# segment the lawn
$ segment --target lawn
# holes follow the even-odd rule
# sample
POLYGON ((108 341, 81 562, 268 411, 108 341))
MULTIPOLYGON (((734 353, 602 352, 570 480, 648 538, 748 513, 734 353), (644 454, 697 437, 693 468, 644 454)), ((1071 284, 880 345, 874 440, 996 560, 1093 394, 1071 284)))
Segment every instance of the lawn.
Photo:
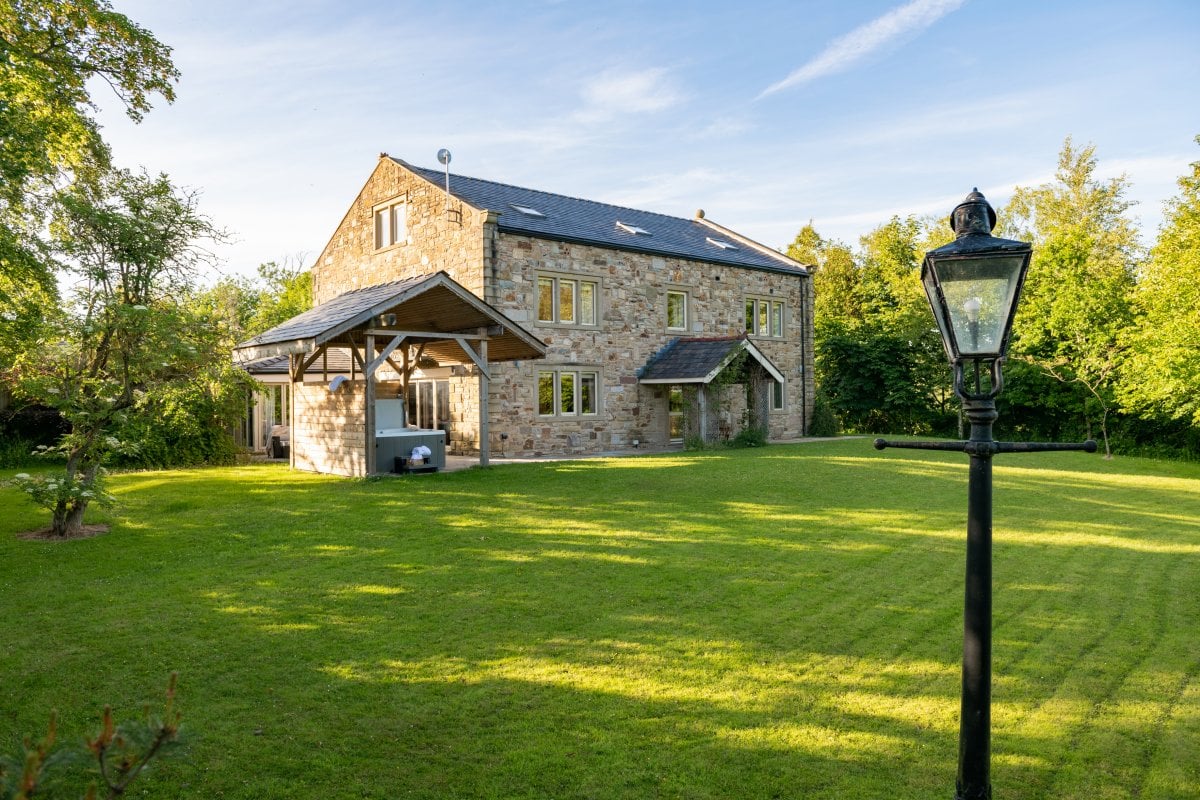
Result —
MULTIPOLYGON (((45 523, 12 489, 0 489, 0 746, 43 730, 49 709, 58 708, 63 738, 78 738, 92 728, 104 703, 131 717, 177 672, 190 748, 135 783, 135 796, 166 798, 951 798, 956 761, 967 462, 965 455, 872 449, 867 439, 746 450, 523 465, 363 482, 313 476, 270 465, 116 475, 110 533, 65 544, 18 540, 13 534, 45 523)), ((997 798, 1200 798, 1200 465, 1070 454, 1003 455, 996 460, 993 781, 997 798)))

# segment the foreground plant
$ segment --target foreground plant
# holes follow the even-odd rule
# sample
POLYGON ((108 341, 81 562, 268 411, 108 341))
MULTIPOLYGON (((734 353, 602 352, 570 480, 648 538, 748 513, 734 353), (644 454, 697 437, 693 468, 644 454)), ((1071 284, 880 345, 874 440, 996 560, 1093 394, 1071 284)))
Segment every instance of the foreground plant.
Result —
POLYGON ((0 800, 29 800, 34 797, 51 797, 64 772, 89 754, 98 770, 102 789, 95 782, 86 789, 85 800, 95 800, 102 796, 110 800, 120 798, 151 761, 180 746, 181 713, 174 706, 177 675, 171 673, 162 715, 152 715, 148 704, 142 720, 116 726, 111 706, 104 706, 101 729, 95 737, 86 739, 86 751, 70 748, 55 749, 57 734, 57 713, 52 711, 46 735, 39 743, 25 738, 20 758, 0 758, 0 800))

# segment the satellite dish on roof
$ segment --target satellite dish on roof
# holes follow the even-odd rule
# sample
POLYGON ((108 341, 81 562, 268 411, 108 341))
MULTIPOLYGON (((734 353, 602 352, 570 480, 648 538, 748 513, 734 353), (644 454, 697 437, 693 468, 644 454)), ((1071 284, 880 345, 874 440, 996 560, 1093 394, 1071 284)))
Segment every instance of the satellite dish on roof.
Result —
POLYGON ((445 210, 448 217, 450 210, 450 183, 449 164, 451 160, 451 154, 449 150, 445 148, 440 148, 437 154, 437 159, 445 168, 445 180, 446 202, 445 210))

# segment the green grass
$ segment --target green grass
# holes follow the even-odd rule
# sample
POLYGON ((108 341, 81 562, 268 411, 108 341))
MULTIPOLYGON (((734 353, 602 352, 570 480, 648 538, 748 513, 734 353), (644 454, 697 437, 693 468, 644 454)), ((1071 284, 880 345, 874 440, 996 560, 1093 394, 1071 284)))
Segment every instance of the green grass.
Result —
MULTIPOLYGON (((169 671, 178 670, 185 725, 195 736, 185 758, 162 763, 135 786, 137 796, 227 798, 950 798, 956 762, 967 466, 964 455, 872 450, 866 439, 738 451, 537 464, 366 482, 312 476, 273 466, 126 474, 111 481, 120 502, 106 536, 65 543, 24 542, 13 535, 45 520, 10 489, 0 489, 0 745, 43 730, 48 709, 58 708, 65 738, 82 737, 107 701, 126 717, 160 694, 169 671)), ((1004 455, 996 459, 993 780, 997 798, 1198 798, 1200 787, 1200 465, 1067 454, 1004 455)))

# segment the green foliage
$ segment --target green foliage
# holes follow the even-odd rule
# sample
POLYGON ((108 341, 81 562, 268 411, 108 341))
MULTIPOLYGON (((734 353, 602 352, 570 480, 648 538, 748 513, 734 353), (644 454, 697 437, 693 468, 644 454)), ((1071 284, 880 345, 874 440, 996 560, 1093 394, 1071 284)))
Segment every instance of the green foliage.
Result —
MULTIPOLYGON (((127 722, 116 726, 111 706, 105 706, 99 732, 86 740, 86 752, 94 764, 103 797, 114 800, 124 795, 133 781, 141 774, 150 762, 180 748, 181 713, 175 708, 176 674, 172 673, 168 685, 164 709, 161 714, 152 715, 147 705, 144 720, 127 722)), ((58 715, 52 711, 46 736, 39 743, 25 738, 20 754, 15 757, 0 757, 0 800, 30 800, 34 797, 63 796, 56 788, 64 783, 64 774, 72 767, 85 762, 85 751, 57 746, 58 715)), ((97 784, 94 780, 86 791, 85 800, 97 799, 97 784)))
POLYGON ((33 461, 35 444, 30 439, 6 435, 0 438, 0 468, 9 468, 25 466, 33 461))
POLYGON ((936 397, 946 398, 947 392, 936 394, 928 379, 929 363, 927 352, 917 348, 912 341, 881 326, 834 322, 821 325, 816 362, 817 376, 822 392, 844 430, 857 433, 887 431, 906 433, 945 432, 950 423, 953 408, 947 403, 936 405, 936 397))
POLYGON ((215 355, 205 342, 206 330, 177 303, 198 268, 207 263, 207 252, 198 248, 198 241, 222 236, 196 209, 195 194, 176 190, 165 177, 120 171, 108 172, 89 183, 75 182, 59 194, 51 231, 54 245, 78 283, 67 303, 45 311, 36 340, 15 357, 12 373, 20 396, 57 410, 71 428, 58 445, 66 460, 66 478, 81 491, 59 503, 53 509, 53 528, 60 536, 79 528, 86 509, 102 464, 117 452, 130 449, 119 434, 142 414, 163 415, 172 388, 185 384, 215 355))
POLYGON ((39 473, 35 474, 23 473, 15 474, 7 483, 25 494, 29 500, 50 511, 61 505, 84 503, 93 503, 102 507, 111 506, 115 498, 105 490, 104 481, 105 472, 101 468, 90 481, 83 480, 78 474, 72 475, 64 473, 39 473))
POLYGON ((813 415, 809 425, 809 435, 816 437, 831 437, 836 436, 841 432, 836 415, 824 391, 819 386, 814 399, 813 415))
POLYGON ((844 428, 851 431, 946 432, 952 418, 948 371, 939 336, 934 328, 919 278, 919 244, 932 238, 929 221, 895 217, 863 237, 857 257, 844 245, 823 240, 808 226, 793 245, 797 255, 811 252, 815 257, 816 324, 815 328, 816 378, 828 411, 834 415, 833 425, 824 422, 826 429, 844 428))
POLYGON ((1179 179, 1179 195, 1166 203, 1163 225, 1141 275, 1134 298, 1139 325, 1127 337, 1128 352, 1123 369, 1125 377, 1120 388, 1120 398, 1125 408, 1148 416, 1188 421, 1194 429, 1200 429, 1200 327, 1200 161, 1194 161, 1190 172, 1179 179))
POLYGON ((109 164, 109 154, 93 115, 95 108, 90 89, 99 79, 110 87, 124 105, 128 116, 138 122, 150 108, 154 94, 172 102, 178 74, 170 60, 170 49, 155 40, 151 34, 114 10, 107 0, 0 0, 0 141, 4 145, 0 163, 0 301, 23 303, 19 287, 33 285, 50 294, 54 291, 47 247, 41 236, 54 186, 69 177, 86 181, 109 164))
MULTIPOLYGON (((1130 213, 1127 178, 1098 180, 1095 147, 1077 147, 1069 137, 1061 150, 1054 182, 1020 189, 999 216, 998 236, 1033 241, 1034 256, 1018 311, 999 409, 998 436, 1031 440, 1105 439, 1106 449, 1200 457, 1200 395, 1193 388, 1200 383, 1200 183, 1200 161, 1179 181, 1180 195, 1168 203, 1164 226, 1147 260, 1130 213)), ((947 243, 953 235, 943 219, 894 218, 862 238, 858 252, 822 238, 809 224, 800 231, 788 252, 793 258, 815 265, 817 382, 836 418, 846 430, 950 434, 956 427, 958 404, 950 389, 950 373, 919 282, 919 254, 947 243)))
POLYGON ((1142 256, 1134 223, 1129 216, 1128 183, 1124 176, 1101 182, 1095 178, 1096 162, 1094 145, 1078 149, 1068 137, 1059 156, 1055 181, 1038 187, 1018 189, 1003 216, 1006 232, 1033 242, 1034 254, 1015 322, 1011 350, 1012 358, 1026 360, 1065 386, 1056 402, 1062 410, 1099 429, 1108 448, 1107 420, 1114 401, 1123 341, 1133 325, 1132 301, 1135 275, 1142 256))
POLYGON ((763 427, 750 426, 746 426, 739 431, 727 444, 731 447, 738 448, 759 447, 764 447, 767 443, 767 438, 766 431, 763 427))
POLYGON ((312 276, 298 260, 290 264, 286 259, 283 264, 268 262, 257 267, 261 286, 255 298, 253 313, 246 322, 244 332, 245 336, 254 336, 312 308, 312 276))

